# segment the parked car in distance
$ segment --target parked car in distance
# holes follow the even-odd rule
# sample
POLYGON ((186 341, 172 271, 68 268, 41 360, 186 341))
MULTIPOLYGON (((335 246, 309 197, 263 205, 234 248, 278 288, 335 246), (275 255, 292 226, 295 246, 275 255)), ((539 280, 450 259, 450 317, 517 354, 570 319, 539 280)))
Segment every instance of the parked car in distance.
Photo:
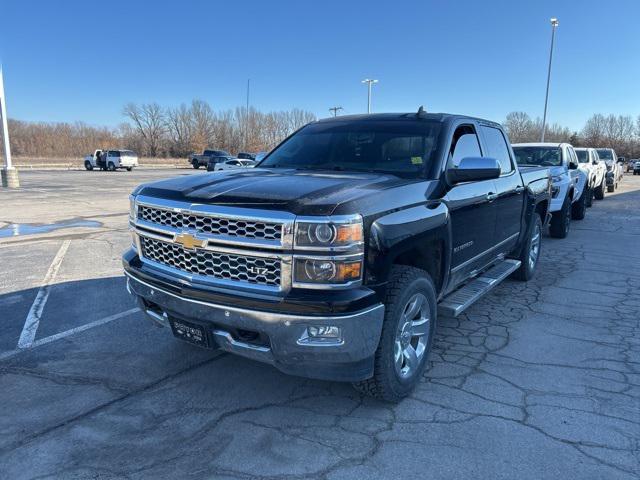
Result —
POLYGON ((251 168, 256 165, 255 161, 251 160, 242 159, 236 158, 214 163, 209 163, 207 170, 212 171, 226 170, 244 168, 251 168))
POLYGON ((438 315, 457 316, 508 276, 527 281, 535 275, 550 198, 549 168, 539 167, 520 172, 503 128, 497 123, 460 115, 428 114, 421 109, 416 113, 343 116, 312 122, 285 140, 256 168, 237 174, 190 176, 141 185, 130 195, 133 247, 122 256, 128 288, 148 317, 157 324, 170 327, 176 337, 203 347, 215 347, 270 364, 284 372, 312 378, 352 382, 363 393, 393 401, 407 396, 422 378, 433 342, 438 315), (189 226, 182 224, 185 215, 192 219, 189 226), (179 210, 180 216, 163 214, 179 210))
POLYGON ((236 157, 237 158, 239 159, 254 160, 256 159, 256 154, 252 153, 244 152, 239 152, 236 157))
POLYGON ((234 158, 231 154, 223 150, 213 150, 205 149, 202 154, 193 154, 189 155, 189 161, 195 170, 203 166, 207 167, 212 158, 214 162, 234 158))
POLYGON ((258 162, 262 161, 266 156, 269 152, 258 152, 255 157, 255 161, 258 162))
POLYGON ((579 169, 584 171, 588 177, 587 207, 591 207, 594 195, 597 200, 603 200, 606 189, 606 166, 604 162, 600 161, 596 149, 592 148, 574 148, 575 152, 578 158, 579 164, 579 169))
POLYGON ((534 166, 548 167, 552 180, 552 198, 549 210, 552 215, 549 232, 553 237, 564 238, 568 235, 571 219, 581 220, 585 217, 587 201, 587 175, 579 169, 579 163, 573 147, 567 143, 525 143, 521 144, 514 144, 513 148, 518 165, 522 168, 534 166))
POLYGON ((597 148, 597 152, 600 159, 605 162, 607 169, 606 179, 607 181, 607 188, 608 192, 614 192, 623 176, 623 170, 621 166, 618 162, 618 158, 614 150, 610 148, 597 148))
POLYGON ((137 154, 130 150, 106 150, 96 149, 93 154, 85 156, 84 161, 85 169, 90 171, 96 168, 101 170, 112 171, 119 169, 125 169, 130 172, 135 167, 139 166, 137 154))
POLYGON ((632 161, 633 163, 633 174, 635 175, 640 174, 640 159, 636 159, 632 161))

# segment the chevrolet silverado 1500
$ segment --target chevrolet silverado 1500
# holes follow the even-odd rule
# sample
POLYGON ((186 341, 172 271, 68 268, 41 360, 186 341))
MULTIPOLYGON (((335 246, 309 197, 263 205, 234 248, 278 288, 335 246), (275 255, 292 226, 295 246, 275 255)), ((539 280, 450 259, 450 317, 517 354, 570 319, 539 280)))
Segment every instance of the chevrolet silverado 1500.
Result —
POLYGON ((257 167, 169 179, 139 186, 131 195, 132 248, 122 256, 128 289, 151 320, 170 329, 176 337, 204 347, 217 348, 271 364, 284 372, 313 378, 352 382, 361 392, 395 401, 409 394, 422 376, 431 349, 438 315, 456 316, 511 274, 522 281, 532 277, 539 259, 543 227, 548 221, 550 182, 548 169, 539 167, 520 173, 507 137, 499 124, 466 116, 425 113, 421 108, 418 113, 345 116, 310 123, 282 142, 257 167))

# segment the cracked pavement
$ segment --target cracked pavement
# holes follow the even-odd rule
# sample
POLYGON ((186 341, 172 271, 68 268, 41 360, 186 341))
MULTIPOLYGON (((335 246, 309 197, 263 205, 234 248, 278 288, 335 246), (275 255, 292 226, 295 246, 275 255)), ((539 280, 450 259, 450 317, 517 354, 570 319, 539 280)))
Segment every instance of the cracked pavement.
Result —
MULTIPOLYGON (((140 479, 172 477, 202 479, 380 479, 413 476, 435 479, 545 479, 549 478, 620 479, 640 478, 640 294, 640 178, 626 175, 618 191, 593 204, 584 221, 573 222, 567 240, 544 238, 537 276, 527 284, 508 280, 457 319, 439 317, 430 368, 414 394, 396 406, 359 396, 349 385, 290 377, 264 365, 216 351, 204 351, 172 339, 170 331, 154 327, 138 312, 0 359, 0 477, 15 479, 50 478, 140 479)), ((44 235, 6 238, 0 240, 0 355, 14 350, 27 314, 48 267, 64 239, 72 239, 42 315, 35 342, 136 307, 125 291, 119 257, 130 241, 126 227, 127 193, 138 183, 154 178, 194 172, 168 170, 109 174, 98 172, 21 172, 22 190, 0 192, 5 223, 52 222, 77 218, 100 221, 100 227, 62 229, 44 235)))

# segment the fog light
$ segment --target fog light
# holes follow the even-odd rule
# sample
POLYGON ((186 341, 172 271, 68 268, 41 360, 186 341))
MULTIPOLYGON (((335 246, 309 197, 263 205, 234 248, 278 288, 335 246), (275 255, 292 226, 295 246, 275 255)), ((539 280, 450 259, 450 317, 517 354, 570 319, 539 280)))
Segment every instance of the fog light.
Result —
POLYGON ((298 341, 299 344, 342 344, 342 335, 341 328, 337 326, 329 326, 320 325, 316 326, 308 326, 298 341))

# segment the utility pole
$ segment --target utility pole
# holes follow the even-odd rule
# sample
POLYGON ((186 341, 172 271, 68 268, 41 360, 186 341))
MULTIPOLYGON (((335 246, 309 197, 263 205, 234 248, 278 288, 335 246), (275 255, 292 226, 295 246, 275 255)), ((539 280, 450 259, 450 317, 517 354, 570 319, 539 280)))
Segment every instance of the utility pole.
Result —
POLYGON ((245 126, 245 139, 244 146, 245 152, 248 148, 248 141, 249 119, 249 107, 250 85, 250 79, 247 80, 246 101, 245 126))
POLYGON ((343 110, 343 107, 339 106, 337 106, 329 108, 329 111, 332 112, 334 117, 336 117, 338 112, 341 110, 343 110))
POLYGON ((549 92, 552 61, 554 45, 555 31, 559 24, 558 19, 554 17, 550 19, 552 27, 551 43, 549 59, 547 80, 544 110, 542 128, 541 138, 541 142, 544 142, 545 139, 546 121, 548 100, 549 92))
POLYGON ((18 172, 12 165, 8 125, 8 121, 6 109, 6 99, 4 89, 2 65, 0 65, 0 115, 2 123, 3 149, 4 150, 5 166, 1 169, 2 186, 10 188, 19 188, 19 181, 18 172))
POLYGON ((372 84, 378 83, 378 79, 366 79, 361 82, 362 83, 367 83, 368 85, 367 109, 367 113, 371 113, 371 94, 372 84))

